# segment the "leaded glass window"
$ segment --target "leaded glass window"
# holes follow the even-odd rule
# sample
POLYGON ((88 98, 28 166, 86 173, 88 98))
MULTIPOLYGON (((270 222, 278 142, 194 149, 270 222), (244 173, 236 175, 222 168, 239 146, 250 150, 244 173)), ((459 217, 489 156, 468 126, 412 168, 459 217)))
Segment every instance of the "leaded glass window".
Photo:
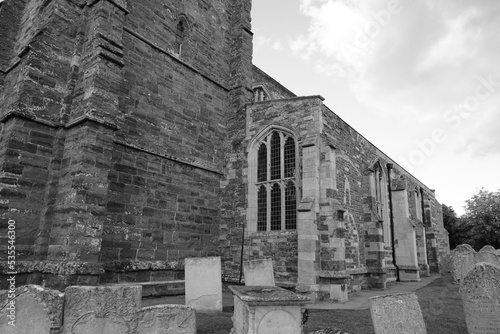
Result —
POLYGON ((273 130, 258 143, 257 148, 257 179, 255 191, 257 192, 257 231, 263 231, 294 230, 297 226, 297 212, 296 157, 296 140, 290 135, 281 131, 273 130))

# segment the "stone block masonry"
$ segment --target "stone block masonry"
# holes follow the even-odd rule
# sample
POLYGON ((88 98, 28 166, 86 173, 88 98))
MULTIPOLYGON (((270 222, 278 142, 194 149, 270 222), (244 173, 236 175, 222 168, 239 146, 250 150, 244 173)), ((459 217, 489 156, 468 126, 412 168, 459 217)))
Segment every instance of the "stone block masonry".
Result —
MULTIPOLYGON (((46 282, 47 286, 63 288, 71 284, 95 285, 100 283, 178 280, 184 278, 183 261, 185 257, 213 255, 218 252, 216 242, 219 234, 220 206, 220 179, 223 174, 224 150, 228 120, 234 101, 250 94, 250 86, 241 88, 248 76, 233 76, 233 72, 251 68, 250 1, 155 1, 148 3, 100 0, 94 1, 26 1, 4 1, 0 9, 2 26, 0 60, 0 117, 2 124, 0 143, 0 177, 1 211, 0 238, 4 238, 8 218, 17 222, 18 284, 46 282), (186 20, 186 30, 181 49, 177 48, 176 29, 181 16, 186 20)), ((0 261, 5 261, 6 252, 2 241, 0 261)))

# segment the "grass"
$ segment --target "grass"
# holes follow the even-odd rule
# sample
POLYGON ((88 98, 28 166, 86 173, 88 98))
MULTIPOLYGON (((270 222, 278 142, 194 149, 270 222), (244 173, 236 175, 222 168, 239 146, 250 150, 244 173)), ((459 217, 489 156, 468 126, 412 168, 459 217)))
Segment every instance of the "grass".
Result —
MULTIPOLYGON (((467 334, 464 311, 462 305, 461 297, 458 291, 458 285, 453 284, 451 278, 443 277, 435 280, 426 286, 416 291, 422 311, 428 334, 467 334)), ((308 333, 325 328, 333 328, 342 330, 352 334, 373 334, 374 332, 370 312, 369 310, 309 310, 309 319, 304 326, 304 333, 308 333)), ((218 313, 216 314, 197 314, 197 322, 198 334, 228 334, 232 327, 231 313, 218 313)))

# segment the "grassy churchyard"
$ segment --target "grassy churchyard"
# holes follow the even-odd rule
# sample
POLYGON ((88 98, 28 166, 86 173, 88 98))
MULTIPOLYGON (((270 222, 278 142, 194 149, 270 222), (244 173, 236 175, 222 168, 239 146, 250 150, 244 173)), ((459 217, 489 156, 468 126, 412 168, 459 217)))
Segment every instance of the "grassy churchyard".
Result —
MULTIPOLYGON (((437 279, 416 291, 422 311, 428 334, 467 334, 465 318, 458 284, 452 284, 452 277, 446 276, 437 279)), ((350 334, 373 334, 374 332, 369 308, 365 310, 310 310, 308 320, 304 327, 304 333, 308 333, 325 328, 339 329, 350 334)), ((233 313, 203 314, 197 313, 197 322, 198 334, 226 334, 230 332, 232 325, 231 317, 233 313)))

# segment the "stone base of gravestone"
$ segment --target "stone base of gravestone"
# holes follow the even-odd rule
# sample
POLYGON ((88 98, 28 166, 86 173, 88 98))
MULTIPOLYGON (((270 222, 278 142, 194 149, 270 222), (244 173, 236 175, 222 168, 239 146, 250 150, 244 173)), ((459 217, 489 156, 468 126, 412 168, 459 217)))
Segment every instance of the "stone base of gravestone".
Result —
POLYGON ((230 334, 246 334, 250 333, 259 334, 302 334, 302 317, 303 307, 310 302, 310 299, 279 287, 261 286, 229 286, 230 289, 234 295, 234 304, 233 327, 230 334))
POLYGON ((20 287, 15 290, 15 298, 7 291, 0 293, 0 333, 5 334, 35 333, 38 334, 48 334, 52 332, 59 332, 62 325, 62 319, 64 295, 60 292, 56 290, 45 289, 37 285, 29 285, 20 287))
POLYGON ((399 268, 399 277, 401 282, 417 282, 421 281, 420 274, 420 268, 418 267, 412 266, 408 266, 400 265, 399 268))
POLYGON ((137 313, 141 306, 141 302, 142 290, 141 286, 127 286, 117 285, 115 286, 71 286, 65 289, 64 324, 63 334, 135 334, 137 329, 137 313))
POLYGON ((370 297, 370 308, 375 334, 426 334, 426 328, 419 303, 415 293, 402 293, 393 295, 370 297))
POLYGON ((202 257, 198 258, 185 258, 185 304, 192 307, 197 311, 207 312, 214 311, 222 311, 222 287, 221 262, 220 257, 202 257))
POLYGON ((275 286, 274 272, 273 267, 273 260, 270 258, 266 259, 261 259, 246 261, 243 264, 243 268, 245 281, 245 285, 250 286, 275 286))
POLYGON ((472 268, 462 280, 460 288, 467 326, 469 334, 496 334, 500 333, 500 267, 489 263, 478 263, 472 268))
POLYGON ((188 306, 182 305, 158 305, 156 306, 148 307, 141 309, 138 313, 138 327, 137 334, 196 334, 196 317, 194 309, 188 306))

